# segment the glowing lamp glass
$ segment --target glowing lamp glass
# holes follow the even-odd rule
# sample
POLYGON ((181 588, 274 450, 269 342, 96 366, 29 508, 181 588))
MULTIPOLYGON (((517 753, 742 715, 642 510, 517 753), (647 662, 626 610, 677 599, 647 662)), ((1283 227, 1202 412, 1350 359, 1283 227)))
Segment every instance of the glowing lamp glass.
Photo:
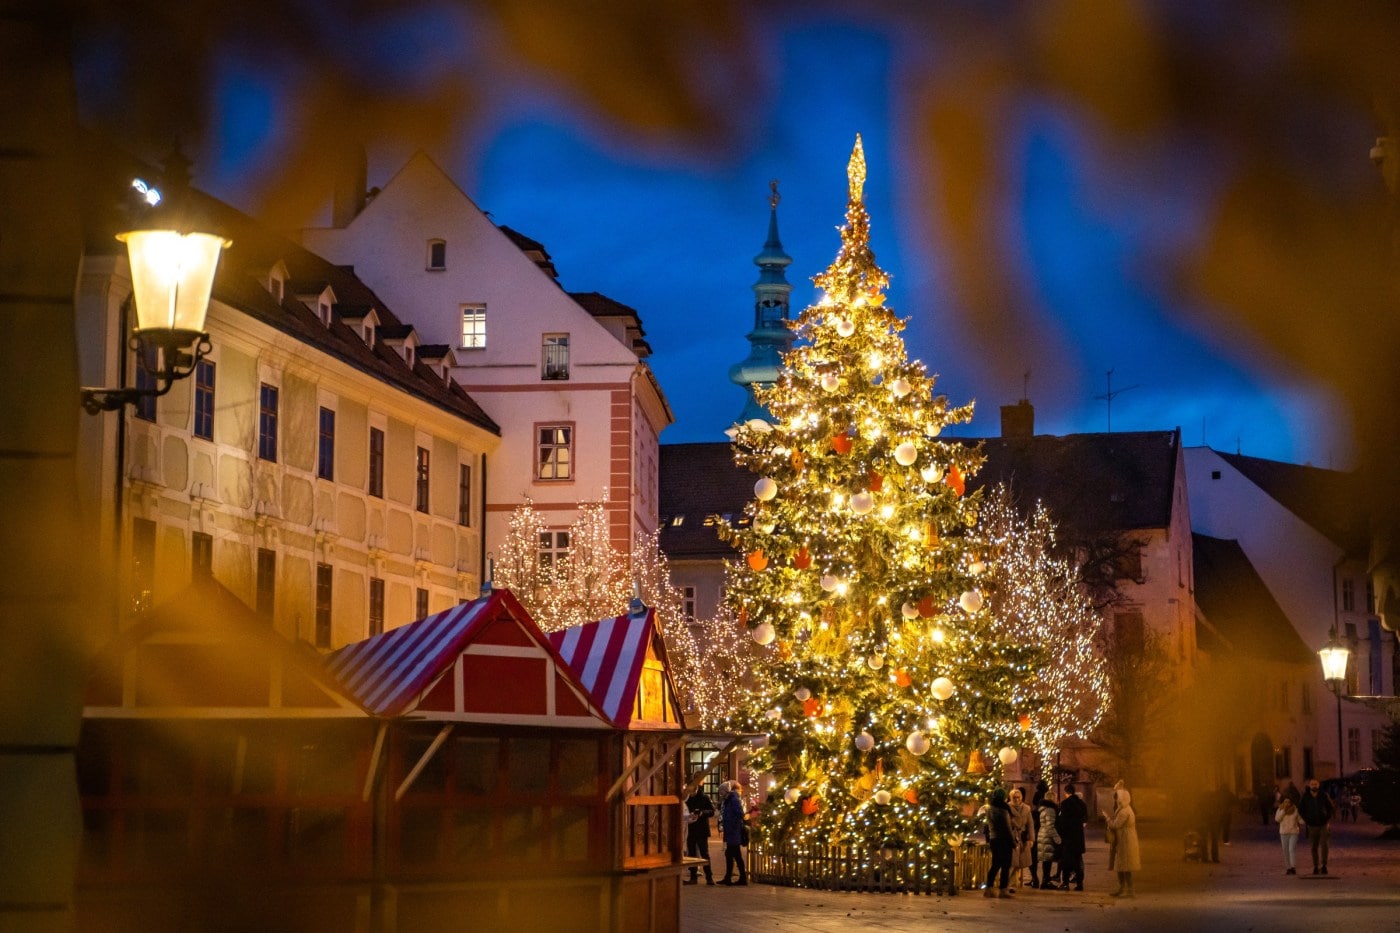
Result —
POLYGON ((130 264, 138 331, 161 329, 202 333, 220 253, 229 242, 217 235, 201 233, 182 234, 169 230, 140 230, 119 234, 117 238, 126 243, 130 264))

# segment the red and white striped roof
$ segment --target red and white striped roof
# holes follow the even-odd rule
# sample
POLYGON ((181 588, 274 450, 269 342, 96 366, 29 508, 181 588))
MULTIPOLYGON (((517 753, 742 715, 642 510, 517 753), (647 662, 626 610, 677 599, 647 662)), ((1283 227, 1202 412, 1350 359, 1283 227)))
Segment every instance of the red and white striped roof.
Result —
POLYGON ((648 608, 644 613, 608 618, 549 633, 548 638, 602 711, 615 726, 626 727, 631 717, 642 669, 654 635, 654 611, 648 608))
POLYGON ((410 716, 435 720, 605 729, 609 724, 548 639, 508 590, 495 590, 491 594, 346 647, 326 656, 327 667, 340 684, 371 714, 386 717, 410 716))

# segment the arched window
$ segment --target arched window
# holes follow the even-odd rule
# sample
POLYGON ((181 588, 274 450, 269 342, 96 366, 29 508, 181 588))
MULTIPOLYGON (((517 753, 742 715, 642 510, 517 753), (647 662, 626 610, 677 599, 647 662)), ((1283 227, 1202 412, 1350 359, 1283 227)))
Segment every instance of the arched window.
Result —
POLYGON ((444 240, 438 239, 428 240, 427 261, 427 270, 432 271, 440 271, 446 269, 446 244, 444 240))

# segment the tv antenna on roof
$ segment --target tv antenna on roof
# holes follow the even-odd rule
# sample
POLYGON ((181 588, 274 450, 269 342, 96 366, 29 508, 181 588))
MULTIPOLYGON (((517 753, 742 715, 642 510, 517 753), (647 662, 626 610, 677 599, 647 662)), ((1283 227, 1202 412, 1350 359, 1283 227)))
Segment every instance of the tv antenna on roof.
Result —
POLYGON ((1105 401, 1107 405, 1107 431, 1111 434, 1111 410, 1113 399, 1119 395, 1140 386, 1137 384, 1121 388, 1117 390, 1113 390, 1112 385, 1112 379, 1113 369, 1109 369, 1106 374, 1107 389, 1106 393, 1095 397, 1095 399, 1105 401))

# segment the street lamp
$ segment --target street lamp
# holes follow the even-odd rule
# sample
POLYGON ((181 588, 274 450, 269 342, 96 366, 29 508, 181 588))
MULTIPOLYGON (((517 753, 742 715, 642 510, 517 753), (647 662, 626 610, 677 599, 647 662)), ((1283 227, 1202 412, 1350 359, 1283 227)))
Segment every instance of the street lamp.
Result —
POLYGON ((193 231, 183 219, 173 214, 158 192, 138 180, 132 183, 148 203, 165 208, 159 217, 153 211, 148 225, 116 235, 128 248, 136 321, 130 343, 139 363, 152 378, 154 385, 148 388, 82 388, 82 407, 91 414, 116 410, 147 397, 158 397, 169 392, 175 381, 189 377, 211 346, 204 326, 220 252, 231 243, 217 234, 193 231))
POLYGON ((1336 696, 1337 709, 1338 755, 1338 778, 1343 777, 1344 767, 1341 705, 1340 700, 1345 680, 1350 651, 1348 647, 1338 639, 1335 627, 1329 633, 1329 642, 1318 651, 1323 670, 1324 678, 1332 687, 1336 696))

